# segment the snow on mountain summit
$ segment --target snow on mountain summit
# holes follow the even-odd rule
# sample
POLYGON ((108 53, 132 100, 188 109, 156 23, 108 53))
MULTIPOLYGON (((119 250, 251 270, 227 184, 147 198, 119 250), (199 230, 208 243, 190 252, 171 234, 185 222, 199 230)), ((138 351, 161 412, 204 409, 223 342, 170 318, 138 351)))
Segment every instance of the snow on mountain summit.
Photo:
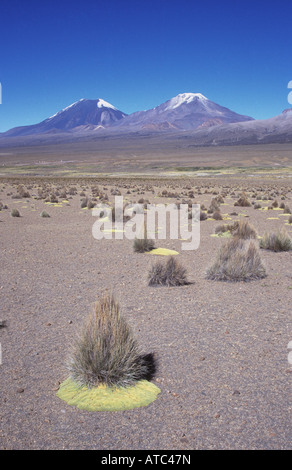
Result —
POLYGON ((79 131, 77 132, 92 130, 109 127, 126 116, 126 114, 119 110, 109 103, 102 99, 98 99, 92 100, 84 98, 71 104, 52 116, 37 124, 13 129, 7 131, 7 135, 16 136, 57 132, 66 132, 79 131))
POLYGON ((182 105, 183 104, 188 104, 197 99, 202 100, 207 100, 207 99, 203 94, 199 93, 182 93, 169 100, 168 105, 166 109, 174 109, 182 105))
POLYGON ((118 109, 112 105, 104 100, 102 99, 98 99, 97 102, 97 107, 100 108, 104 107, 106 108, 110 108, 116 110, 118 109))

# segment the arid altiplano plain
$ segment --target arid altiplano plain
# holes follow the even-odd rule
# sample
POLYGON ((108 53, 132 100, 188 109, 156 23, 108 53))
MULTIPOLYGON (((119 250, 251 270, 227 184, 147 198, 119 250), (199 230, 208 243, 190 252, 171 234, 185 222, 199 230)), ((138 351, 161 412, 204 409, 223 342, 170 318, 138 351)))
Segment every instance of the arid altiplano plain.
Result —
MULTIPOLYGON (((238 149, 249 156, 241 169, 233 160, 221 165, 212 148, 208 165, 203 162, 203 157, 167 163, 166 158, 158 171, 139 159, 119 164, 116 172, 110 162, 96 164, 102 171, 98 174, 93 160, 67 167, 59 163, 41 166, 23 159, 4 164, 2 155, 0 190, 1 269, 0 274, 1 318, 0 339, 2 352, 1 377, 0 449, 291 449, 291 366, 288 361, 288 344, 292 339, 291 298, 292 286, 292 251, 276 252, 259 247, 260 256, 266 271, 266 277, 246 282, 228 282, 206 279, 206 270, 213 264, 219 249, 227 240, 215 233, 218 225, 246 221, 257 231, 257 245, 265 233, 286 229, 287 237, 292 237, 292 224, 287 207, 292 210, 291 148, 255 148, 253 168, 249 166, 252 149, 238 149), (104 289, 111 289, 120 303, 122 313, 133 330, 143 352, 155 352, 158 361, 157 372, 153 382, 162 390, 156 400, 146 407, 116 412, 89 412, 70 406, 56 396, 60 383, 69 375, 64 365, 72 343, 84 320, 104 289), (155 246, 177 251, 176 259, 187 271, 190 284, 173 287, 149 287, 147 280, 149 270, 159 257, 150 253, 136 253, 130 240, 95 240, 92 235, 93 216, 90 203, 96 204, 101 200, 112 204, 115 194, 122 194, 127 202, 158 203, 200 203, 206 216, 201 222, 201 239, 199 249, 191 252, 181 250, 181 240, 155 240, 155 246), (214 198, 218 203, 222 220, 216 220, 208 210, 214 198), (276 154, 284 155, 281 165, 273 165, 271 157, 276 154), (250 202, 249 206, 234 205, 243 195, 250 202), (11 217, 12 209, 18 209, 20 217, 11 217), (265 165, 264 155, 268 153, 269 164, 265 165), (39 217, 44 210, 51 217, 39 217)), ((219 157, 224 160, 222 148, 219 157)))

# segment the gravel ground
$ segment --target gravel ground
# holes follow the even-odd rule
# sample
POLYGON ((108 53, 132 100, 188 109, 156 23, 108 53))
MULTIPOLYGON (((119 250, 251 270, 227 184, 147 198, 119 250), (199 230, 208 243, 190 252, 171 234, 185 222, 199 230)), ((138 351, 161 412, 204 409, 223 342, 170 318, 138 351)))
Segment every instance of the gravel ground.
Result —
MULTIPOLYGON (((94 220, 90 210, 80 210, 80 196, 76 195, 61 207, 48 206, 41 200, 30 199, 16 200, 5 194, 15 191, 15 186, 2 180, 0 200, 10 208, 0 212, 1 249, 0 294, 0 319, 6 320, 7 326, 0 329, 2 352, 0 402, 0 449, 143 449, 147 450, 196 449, 291 449, 291 389, 292 367, 288 362, 288 342, 292 340, 291 296, 292 290, 292 253, 276 253, 260 250, 268 276, 262 280, 245 283, 228 283, 205 280, 205 270, 210 265, 223 241, 210 236, 219 222, 210 220, 201 223, 201 244, 197 251, 182 251, 180 240, 155 241, 157 246, 179 250, 178 260, 187 268, 192 284, 182 287, 147 287, 147 273, 154 259, 153 255, 133 253, 133 243, 128 240, 94 240, 91 231, 94 220), (58 386, 67 376, 64 364, 74 336, 104 288, 112 288, 120 302, 123 314, 131 325, 144 353, 155 351, 159 362, 155 383, 162 390, 157 400, 147 407, 123 412, 86 412, 70 406, 56 397, 58 386), (16 206, 23 217, 10 217, 10 210, 16 206), (41 218, 40 213, 45 208, 51 218, 41 218)), ((222 212, 230 213, 235 210, 248 216, 260 235, 266 230, 280 228, 286 219, 276 212, 234 207, 234 199, 226 197, 222 212)), ((232 182, 212 179, 201 184, 222 187, 236 184, 232 182)), ((208 206, 213 195, 201 193, 195 200, 208 206)), ((282 181, 265 182, 267 187, 290 187, 282 181)), ((154 194, 146 192, 142 197, 151 198, 154 194)), ((286 201, 292 206, 291 191, 286 201)), ((292 226, 286 227, 291 236, 292 226)))

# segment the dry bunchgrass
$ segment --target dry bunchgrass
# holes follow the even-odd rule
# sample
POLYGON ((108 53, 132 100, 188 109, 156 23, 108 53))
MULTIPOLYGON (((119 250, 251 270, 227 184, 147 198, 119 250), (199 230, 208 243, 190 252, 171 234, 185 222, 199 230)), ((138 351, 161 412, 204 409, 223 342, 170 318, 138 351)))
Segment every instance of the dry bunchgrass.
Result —
POLYGON ((140 253, 148 252, 154 249, 155 247, 155 243, 153 239, 151 239, 147 238, 147 234, 145 229, 144 233, 144 237, 142 238, 135 238, 133 245, 133 248, 135 252, 140 253))
POLYGON ((241 239, 251 239, 251 238, 255 239, 257 238, 257 234, 255 229, 249 222, 244 220, 240 220, 239 222, 235 222, 233 225, 233 229, 231 231, 234 237, 237 237, 241 239))
POLYGON ((234 204, 234 206, 246 207, 250 207, 251 205, 250 201, 248 199, 246 194, 244 193, 242 193, 242 194, 238 200, 234 204))
POLYGON ((189 284, 187 277, 187 272, 185 268, 172 256, 165 262, 157 261, 151 268, 148 275, 148 286, 167 286, 169 287, 174 286, 180 286, 189 284))
POLYGON ((11 216, 14 217, 20 217, 20 214, 18 210, 19 209, 13 208, 11 212, 11 216))
POLYGON ((214 264, 207 270, 206 275, 207 279, 225 281, 249 281, 266 277, 266 271, 261 260, 259 251, 254 241, 247 241, 237 238, 233 238, 223 245, 220 249, 214 264))
POLYGON ((256 239, 257 235, 256 231, 252 225, 247 221, 242 220, 240 221, 236 221, 232 224, 222 224, 216 227, 215 229, 215 233, 229 232, 235 237, 242 239, 252 239, 250 238, 256 239))
POLYGON ((120 315, 120 307, 113 295, 106 292, 96 304, 94 312, 89 316, 80 335, 74 344, 68 366, 72 379, 79 384, 89 387, 101 385, 124 387, 133 385, 138 381, 144 379, 148 380, 152 378, 155 373, 155 359, 153 353, 145 355, 140 353, 137 342, 134 338, 132 331, 126 322, 120 315))
POLYGON ((50 218, 50 215, 44 210, 43 210, 40 215, 40 217, 45 218, 50 218))
POLYGON ((292 241, 287 232, 285 229, 283 229, 275 233, 265 233, 263 237, 260 241, 260 247, 264 249, 269 250, 276 252, 284 251, 288 251, 292 250, 292 241))

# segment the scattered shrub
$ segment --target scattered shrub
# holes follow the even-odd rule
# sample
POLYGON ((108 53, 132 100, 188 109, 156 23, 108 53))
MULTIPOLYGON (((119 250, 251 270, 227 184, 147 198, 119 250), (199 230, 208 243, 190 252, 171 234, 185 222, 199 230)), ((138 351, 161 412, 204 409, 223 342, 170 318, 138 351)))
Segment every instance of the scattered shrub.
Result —
POLYGON ((257 234, 256 231, 252 225, 250 225, 248 221, 240 220, 242 221, 236 222, 234 223, 230 231, 231 231, 234 237, 239 237, 237 238, 244 239, 257 238, 257 234))
POLYGON ((261 260, 258 248, 253 241, 247 241, 237 238, 233 238, 223 245, 220 249, 214 264, 207 270, 206 275, 207 279, 225 281, 249 281, 266 277, 266 272, 261 260))
POLYGON ((144 238, 135 238, 133 246, 134 247, 134 251, 140 253, 148 252, 154 249, 155 247, 155 243, 153 239, 148 239, 147 237, 146 230, 144 233, 144 238))
POLYGON ((13 208, 11 212, 11 216, 14 217, 20 217, 20 214, 18 210, 19 209, 13 208))
POLYGON ((88 198, 86 197, 81 199, 81 204, 80 206, 83 210, 83 208, 87 207, 88 202, 88 198))
POLYGON ((160 262, 162 261, 157 261, 151 268, 148 275, 148 285, 153 286, 161 285, 170 287, 171 286, 178 286, 190 284, 187 279, 186 269, 172 256, 168 258, 166 263, 160 262))
POLYGON ((209 214, 217 211, 220 211, 220 206, 216 199, 214 197, 211 201, 208 211, 209 214))
POLYGON ((45 210, 41 212, 40 216, 44 218, 50 218, 50 216, 45 210))
POLYGON ((283 251, 287 251, 292 250, 292 242, 286 230, 283 229, 275 233, 265 233, 263 237, 260 241, 260 247, 264 249, 269 250, 276 252, 283 251))
POLYGON ((134 339, 132 331, 126 322, 120 315, 120 307, 114 296, 107 293, 96 303, 94 312, 90 315, 74 345, 68 365, 72 379, 81 385, 85 385, 89 387, 96 386, 100 384, 104 384, 108 386, 130 386, 143 379, 149 380, 154 376, 156 367, 153 353, 144 355, 139 352, 137 341, 134 339))
POLYGON ((234 206, 249 207, 251 206, 251 204, 247 198, 246 194, 244 193, 243 192, 241 196, 234 204, 234 206))
POLYGON ((208 217, 206 213, 207 212, 200 211, 200 221, 206 220, 208 217))
POLYGON ((220 212, 221 211, 215 211, 212 216, 215 220, 222 220, 223 218, 220 212))
POLYGON ((93 201, 89 200, 88 200, 87 204, 87 208, 90 209, 94 208, 95 207, 95 203, 93 201))
POLYGON ((236 221, 232 224, 222 224, 216 227, 215 229, 215 233, 230 232, 233 236, 238 238, 243 239, 257 238, 257 234, 253 226, 252 226, 246 221, 236 221))

